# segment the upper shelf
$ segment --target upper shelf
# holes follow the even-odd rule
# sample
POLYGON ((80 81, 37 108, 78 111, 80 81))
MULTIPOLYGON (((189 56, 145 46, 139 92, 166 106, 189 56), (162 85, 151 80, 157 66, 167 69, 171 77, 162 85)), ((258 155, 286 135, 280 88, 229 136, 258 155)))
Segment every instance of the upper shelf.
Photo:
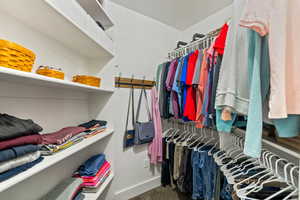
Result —
POLYGON ((103 26, 105 30, 108 29, 114 25, 113 21, 109 15, 105 10, 98 0, 77 0, 78 2, 87 12, 94 20, 100 22, 102 26, 103 26))
MULTIPOLYGON (((76 0, 70 0, 66 1, 58 0, 37 0, 23 1, 1 0, 0 3, 0 11, 3 11, 19 20, 33 29, 46 35, 58 41, 67 47, 85 57, 93 59, 100 59, 104 61, 108 61, 113 58, 114 54, 113 49, 113 42, 106 34, 86 12, 79 4, 76 0)), ((98 12, 103 12, 99 7, 98 12)))
POLYGON ((3 67, 0 66, 0 80, 3 81, 15 82, 23 84, 29 84, 46 87, 57 88, 63 88, 92 93, 98 93, 109 94, 113 93, 113 89, 107 89, 94 87, 78 83, 72 82, 71 81, 58 79, 45 76, 29 72, 25 72, 7 68, 3 67))

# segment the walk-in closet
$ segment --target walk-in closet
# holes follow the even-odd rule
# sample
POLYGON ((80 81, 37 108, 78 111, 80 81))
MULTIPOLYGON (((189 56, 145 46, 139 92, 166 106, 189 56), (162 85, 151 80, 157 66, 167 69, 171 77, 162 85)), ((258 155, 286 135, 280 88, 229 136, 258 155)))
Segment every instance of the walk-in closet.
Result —
POLYGON ((300 0, 150 0, 0 0, 0 200, 300 200, 300 167, 300 21, 297 16, 300 9, 300 0))

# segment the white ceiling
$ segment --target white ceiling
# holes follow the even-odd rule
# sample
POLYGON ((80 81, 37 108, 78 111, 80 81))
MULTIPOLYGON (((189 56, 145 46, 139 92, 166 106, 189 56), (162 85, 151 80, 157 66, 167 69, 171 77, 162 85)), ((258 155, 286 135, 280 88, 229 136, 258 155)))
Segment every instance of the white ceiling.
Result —
POLYGON ((150 17, 181 30, 183 30, 191 26, 204 19, 210 15, 227 6, 231 4, 233 0, 112 0, 112 1, 142 14, 150 17))

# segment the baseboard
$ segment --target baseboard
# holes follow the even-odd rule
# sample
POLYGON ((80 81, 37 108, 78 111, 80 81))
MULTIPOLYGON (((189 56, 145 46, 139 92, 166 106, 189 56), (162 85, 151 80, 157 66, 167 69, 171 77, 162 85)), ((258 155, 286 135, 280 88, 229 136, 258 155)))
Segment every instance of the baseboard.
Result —
POLYGON ((160 186, 161 184, 161 180, 160 176, 159 176, 148 180, 135 185, 129 187, 115 193, 114 198, 116 200, 127 200, 131 198, 135 197, 148 191, 160 186))

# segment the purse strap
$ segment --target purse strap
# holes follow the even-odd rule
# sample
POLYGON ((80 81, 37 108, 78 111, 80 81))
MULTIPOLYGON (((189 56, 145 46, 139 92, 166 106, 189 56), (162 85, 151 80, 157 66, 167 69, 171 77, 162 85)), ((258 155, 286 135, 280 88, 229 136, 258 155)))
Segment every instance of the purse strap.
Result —
POLYGON ((134 117, 135 117, 134 114, 135 116, 134 109, 134 88, 132 88, 130 89, 129 98, 128 104, 127 115, 125 128, 127 132, 128 128, 129 118, 130 112, 130 108, 131 106, 132 116, 132 127, 134 127, 135 120, 134 117))
POLYGON ((139 97, 138 105, 137 109, 136 118, 137 122, 139 119, 140 112, 142 97, 144 95, 146 100, 145 104, 146 102, 146 107, 148 116, 148 120, 151 121, 152 119, 149 106, 148 101, 146 90, 144 88, 142 89, 141 90, 139 97))

